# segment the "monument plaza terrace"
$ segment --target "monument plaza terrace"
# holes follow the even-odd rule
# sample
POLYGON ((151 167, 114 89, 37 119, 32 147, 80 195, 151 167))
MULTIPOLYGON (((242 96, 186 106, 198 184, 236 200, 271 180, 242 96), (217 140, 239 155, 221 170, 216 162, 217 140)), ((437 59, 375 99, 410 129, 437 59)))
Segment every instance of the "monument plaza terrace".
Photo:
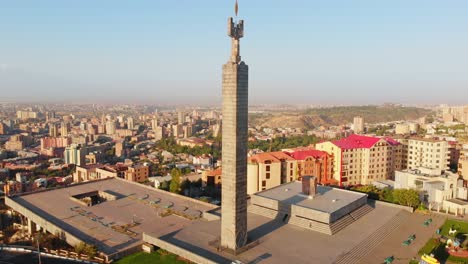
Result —
POLYGON ((180 229, 188 225, 193 221, 200 221, 203 216, 210 217, 209 213, 203 213, 218 207, 216 206, 185 197, 117 178, 109 178, 107 179, 75 184, 68 187, 14 196, 6 197, 6 204, 26 218, 30 234, 40 230, 40 231, 58 235, 72 245, 82 242, 93 244, 110 259, 119 258, 142 249, 142 233, 163 234, 180 229))

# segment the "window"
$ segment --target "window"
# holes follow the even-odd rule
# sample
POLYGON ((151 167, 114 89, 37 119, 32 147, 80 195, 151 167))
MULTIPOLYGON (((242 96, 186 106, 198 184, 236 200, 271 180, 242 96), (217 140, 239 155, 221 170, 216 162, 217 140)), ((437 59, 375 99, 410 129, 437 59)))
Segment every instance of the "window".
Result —
POLYGON ((262 187, 266 187, 266 181, 264 179, 262 182, 262 187))
POLYGON ((266 173, 266 179, 270 179, 270 173, 268 173, 270 172, 266 173))
POLYGON ((266 165, 266 171, 270 171, 270 165, 266 165))
POLYGON ((292 170, 293 167, 293 163, 290 163, 290 167, 292 170))

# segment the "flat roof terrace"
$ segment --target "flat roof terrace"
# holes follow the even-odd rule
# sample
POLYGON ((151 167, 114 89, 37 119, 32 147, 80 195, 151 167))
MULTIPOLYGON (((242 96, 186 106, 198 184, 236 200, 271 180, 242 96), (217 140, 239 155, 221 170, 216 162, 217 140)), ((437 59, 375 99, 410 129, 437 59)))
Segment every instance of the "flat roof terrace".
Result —
POLYGON ((316 193, 312 198, 302 193, 302 182, 291 182, 271 189, 267 190, 251 195, 252 212, 262 214, 260 211, 270 210, 269 215, 283 216, 286 220, 289 216, 295 222, 294 218, 298 218, 309 221, 313 221, 324 224, 329 225, 336 222, 367 203, 367 195, 360 193, 324 186, 317 186, 316 193))
POLYGON ((82 241, 96 245, 100 251, 113 258, 112 256, 120 257, 133 251, 142 244, 142 232, 149 233, 163 234, 180 229, 200 219, 204 212, 217 208, 216 206, 185 197, 116 178, 82 183, 63 188, 16 196, 6 198, 6 204, 38 225, 51 233, 63 235, 69 244, 73 244, 82 241), (86 204, 94 204, 87 207, 86 204))
POLYGON ((317 186, 317 193, 314 198, 310 198, 306 195, 302 194, 302 182, 292 182, 290 183, 281 185, 277 187, 257 193, 255 195, 278 201, 282 203, 286 203, 291 205, 295 205, 323 212, 330 213, 330 214, 344 207, 357 200, 367 196, 364 194, 323 186, 317 186))

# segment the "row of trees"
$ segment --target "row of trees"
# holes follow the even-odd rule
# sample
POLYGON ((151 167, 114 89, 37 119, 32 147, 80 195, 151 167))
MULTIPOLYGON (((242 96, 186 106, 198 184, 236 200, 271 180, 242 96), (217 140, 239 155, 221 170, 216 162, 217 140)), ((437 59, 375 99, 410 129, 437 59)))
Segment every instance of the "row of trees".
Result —
POLYGON ((191 147, 178 145, 175 139, 171 137, 172 138, 165 138, 160 140, 156 143, 155 148, 162 149, 175 154, 184 153, 195 156, 206 154, 211 154, 215 158, 219 158, 221 155, 221 148, 219 144, 214 144, 211 146, 201 146, 191 147))
POLYGON ((269 140, 263 141, 256 140, 258 141, 249 142, 248 145, 249 149, 259 149, 263 151, 278 151, 282 149, 289 148, 301 147, 306 146, 317 143, 319 140, 316 136, 300 135, 302 136, 280 137, 269 140))
POLYGON ((364 186, 360 186, 351 188, 351 190, 362 192, 368 194, 371 199, 384 201, 401 205, 415 208, 420 205, 419 193, 415 190, 407 189, 395 189, 395 190, 388 188, 380 189, 372 185, 366 185, 364 186))
POLYGON ((191 181, 187 179, 183 180, 182 182, 181 177, 184 174, 183 171, 177 168, 175 168, 171 170, 171 175, 172 179, 169 183, 165 182, 160 187, 160 189, 166 190, 171 192, 174 193, 182 194, 185 190, 188 190, 193 187, 194 188, 200 188, 202 185, 202 180, 200 179, 196 181, 191 181))

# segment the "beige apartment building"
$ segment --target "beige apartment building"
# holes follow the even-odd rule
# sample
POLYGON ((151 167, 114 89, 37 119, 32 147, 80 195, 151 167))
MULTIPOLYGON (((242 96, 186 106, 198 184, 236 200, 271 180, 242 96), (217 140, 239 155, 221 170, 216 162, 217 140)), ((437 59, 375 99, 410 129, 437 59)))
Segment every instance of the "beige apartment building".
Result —
POLYGON ((407 169, 416 169, 421 167, 433 169, 448 170, 450 161, 449 150, 449 144, 447 141, 435 139, 417 138, 409 138, 408 141, 408 150, 407 169))
POLYGON ((403 155, 396 155, 402 148, 398 142, 390 138, 384 138, 356 135, 355 134, 345 138, 329 142, 324 142, 316 144, 316 149, 327 152, 333 156, 333 165, 332 178, 341 185, 354 185, 361 184, 363 185, 370 184, 374 181, 389 179, 394 178, 395 165, 401 166, 401 160, 397 161, 396 158, 401 158, 403 155))
POLYGON ((107 169, 104 165, 96 164, 94 165, 76 166, 76 170, 73 174, 73 182, 77 183, 79 182, 83 182, 101 179, 113 177, 117 177, 117 172, 108 168, 107 169))
POLYGON ((274 187, 284 183, 295 181, 297 178, 297 161, 293 158, 283 152, 270 152, 268 153, 261 153, 248 158, 247 169, 247 193, 251 194, 274 187))
POLYGON ((363 133, 365 128, 364 125, 364 121, 363 117, 359 116, 355 116, 353 120, 353 131, 358 134, 361 133, 363 133))
POLYGON ((129 169, 125 172, 125 179, 129 181, 136 182, 143 182, 147 180, 149 176, 149 166, 141 165, 137 165, 133 166, 127 168, 129 169))

